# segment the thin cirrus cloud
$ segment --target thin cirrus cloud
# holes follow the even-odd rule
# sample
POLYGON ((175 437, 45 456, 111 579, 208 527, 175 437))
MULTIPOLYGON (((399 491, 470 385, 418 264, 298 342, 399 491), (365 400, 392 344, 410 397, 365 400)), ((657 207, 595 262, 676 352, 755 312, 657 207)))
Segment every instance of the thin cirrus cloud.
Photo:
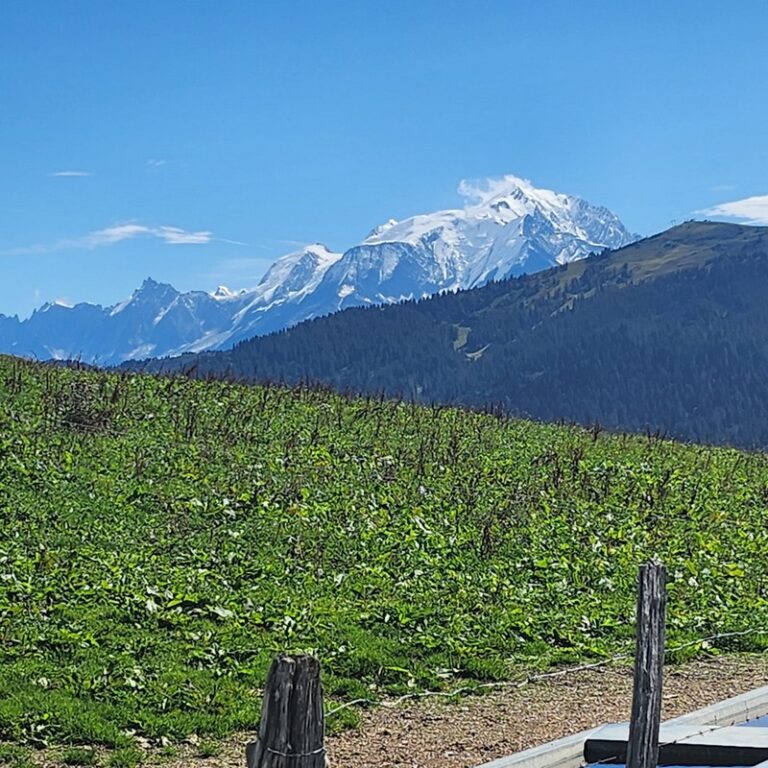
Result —
POLYGON ((161 240, 168 244, 174 245, 185 244, 208 244, 214 239, 211 231, 190 231, 175 227, 167 226, 149 226, 133 223, 126 223, 113 226, 92 232, 80 239, 80 244, 88 248, 94 248, 117 243, 138 237, 150 236, 161 240))
POLYGON ((92 176, 92 172, 81 170, 63 170, 50 173, 49 176, 56 178, 76 178, 87 177, 92 176))
POLYGON ((238 246, 249 246, 249 244, 241 241, 231 239, 214 237, 212 232, 206 230, 192 231, 170 226, 148 226, 136 223, 125 223, 116 225, 92 232, 79 240, 78 244, 90 248, 113 244, 138 237, 153 237, 171 245, 199 245, 214 242, 225 243, 238 246))
POLYGON ((749 225, 768 225, 768 195, 759 195, 724 203, 696 212, 696 213, 707 216, 722 217, 738 219, 749 225))
POLYGON ((114 245, 126 241, 141 238, 153 238, 169 245, 204 245, 214 242, 221 242, 241 246, 248 245, 239 241, 214 237, 211 231, 203 230, 193 231, 171 226, 151 226, 133 222, 127 222, 92 231, 80 237, 64 239, 51 243, 43 243, 15 248, 5 252, 6 255, 26 255, 45 254, 80 248, 91 250, 114 245))

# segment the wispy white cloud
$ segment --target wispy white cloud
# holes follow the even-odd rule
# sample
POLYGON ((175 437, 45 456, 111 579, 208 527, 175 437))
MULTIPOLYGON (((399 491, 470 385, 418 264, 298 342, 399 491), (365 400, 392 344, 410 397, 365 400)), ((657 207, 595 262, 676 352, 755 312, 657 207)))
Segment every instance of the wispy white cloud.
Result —
POLYGON ((481 204, 509 191, 521 187, 526 188, 531 186, 531 181, 510 174, 501 177, 478 179, 464 179, 460 181, 457 191, 465 200, 465 205, 472 205, 481 204))
POLYGON ((720 184, 711 187, 709 191, 718 192, 730 192, 735 190, 736 186, 732 184, 720 184))
POLYGON ((148 226, 135 223, 125 223, 94 231, 74 241, 73 244, 83 246, 87 248, 96 248, 101 246, 110 245, 138 237, 153 237, 172 245, 187 244, 206 244, 212 242, 213 236, 210 231, 188 231, 180 228, 168 226, 148 226))
POLYGON ((53 177, 64 178, 70 178, 87 177, 92 176, 92 173, 88 171, 78 170, 63 170, 50 173, 49 176, 53 177))
POLYGON ((92 249, 114 245, 118 243, 137 238, 154 238, 170 245, 204 245, 215 241, 239 244, 235 241, 214 238, 213 233, 206 230, 193 231, 171 226, 149 226, 134 222, 127 222, 96 230, 76 238, 63 239, 52 243, 40 243, 29 246, 18 247, 5 251, 5 255, 29 255, 44 254, 79 248, 92 249))
POLYGON ((212 233, 209 231, 199 231, 193 232, 174 227, 162 226, 148 231, 152 236, 157 237, 169 244, 175 245, 182 244, 207 244, 214 240, 212 233))
POLYGON ((738 219, 749 225, 768 225, 768 195, 759 195, 724 203, 702 210, 696 211, 697 214, 712 217, 725 217, 738 219))
POLYGON ((146 165, 153 168, 158 168, 166 165, 168 161, 164 159, 157 159, 151 158, 146 161, 146 165))

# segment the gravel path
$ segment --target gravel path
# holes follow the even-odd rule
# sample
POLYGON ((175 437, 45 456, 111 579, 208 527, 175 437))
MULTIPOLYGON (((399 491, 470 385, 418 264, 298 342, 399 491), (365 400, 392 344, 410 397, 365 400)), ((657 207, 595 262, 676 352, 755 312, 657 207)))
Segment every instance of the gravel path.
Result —
MULTIPOLYGON (((630 708, 632 673, 629 667, 610 667, 576 673, 531 684, 522 688, 501 689, 487 695, 464 698, 458 702, 434 698, 419 700, 393 707, 381 707, 364 714, 360 727, 329 738, 327 744, 332 768, 472 768, 502 756, 604 723, 627 720, 630 708)), ((768 654, 718 657, 666 668, 663 715, 667 719, 768 684, 768 654)), ((205 759, 195 758, 193 747, 186 748, 172 760, 160 760, 149 755, 151 763, 160 762, 168 768, 244 768, 244 745, 254 734, 239 734, 223 744, 217 757, 205 759)))
MULTIPOLYGON (((628 720, 631 700, 632 674, 630 668, 604 668, 553 679, 518 689, 509 689, 451 704, 429 700, 395 709, 381 708, 366 715, 360 729, 330 739, 331 765, 335 768, 472 768, 502 756, 604 723, 628 720)), ((662 716, 668 719, 768 683, 768 655, 725 657, 691 663, 666 670, 662 716)))

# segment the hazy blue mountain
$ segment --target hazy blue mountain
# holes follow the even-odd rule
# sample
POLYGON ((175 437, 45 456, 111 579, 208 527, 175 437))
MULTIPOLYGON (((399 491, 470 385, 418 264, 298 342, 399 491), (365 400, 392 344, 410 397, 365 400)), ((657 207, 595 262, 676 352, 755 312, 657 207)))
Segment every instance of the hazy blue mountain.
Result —
POLYGON ((534 187, 530 182, 510 176, 459 187, 466 199, 465 207, 414 216, 399 222, 391 220, 375 228, 362 243, 338 254, 318 242, 278 259, 253 290, 232 292, 222 287, 212 294, 201 291, 180 293, 171 286, 148 280, 128 299, 115 306, 47 304, 26 320, 0 316, 0 352, 50 359, 76 358, 88 363, 114 364, 130 360, 228 348, 245 339, 270 333, 349 307, 392 303, 429 296, 442 291, 454 291, 580 259, 606 248, 617 248, 636 240, 612 212, 574 197, 534 187))

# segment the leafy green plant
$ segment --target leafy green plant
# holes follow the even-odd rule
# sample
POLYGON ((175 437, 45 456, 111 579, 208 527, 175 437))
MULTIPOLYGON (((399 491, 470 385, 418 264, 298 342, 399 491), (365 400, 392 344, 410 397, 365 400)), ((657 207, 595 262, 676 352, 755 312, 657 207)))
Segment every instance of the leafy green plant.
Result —
POLYGON ((9 768, 34 768, 35 764, 30 749, 10 744, 0 744, 0 766, 6 766, 9 768))
POLYGON ((180 752, 179 748, 176 746, 171 744, 167 744, 157 749, 156 756, 163 760, 174 760, 179 756, 180 752))
POLYGON ((139 750, 135 748, 123 748, 114 751, 108 756, 105 764, 107 768, 135 768, 143 762, 143 753, 139 750))
POLYGON ((71 747, 64 750, 61 755, 61 762, 70 766, 93 766, 97 764, 97 755, 94 750, 80 747, 71 747))
POLYGON ((220 753, 220 746, 215 742, 206 740, 200 742, 195 751, 196 756, 203 759, 218 756, 220 753))
MULTIPOLYGON (((329 709, 348 702, 507 678, 535 669, 632 650, 636 566, 655 554, 670 568, 668 646, 692 643, 670 657, 766 648, 768 635, 755 634, 698 644, 705 635, 768 627, 768 460, 764 455, 671 443, 656 436, 627 436, 499 418, 495 415, 338 395, 309 388, 259 387, 52 368, 0 357, 0 738, 20 745, 100 745, 115 750, 109 760, 139 760, 135 736, 172 743, 196 734, 209 741, 259 726, 260 690, 274 653, 309 650, 321 659, 329 709), (94 412, 109 412, 109 429, 74 429, 59 418, 58 404, 72 389, 85 391, 94 412)), ((344 708, 329 725, 353 723, 357 713, 344 708)))

